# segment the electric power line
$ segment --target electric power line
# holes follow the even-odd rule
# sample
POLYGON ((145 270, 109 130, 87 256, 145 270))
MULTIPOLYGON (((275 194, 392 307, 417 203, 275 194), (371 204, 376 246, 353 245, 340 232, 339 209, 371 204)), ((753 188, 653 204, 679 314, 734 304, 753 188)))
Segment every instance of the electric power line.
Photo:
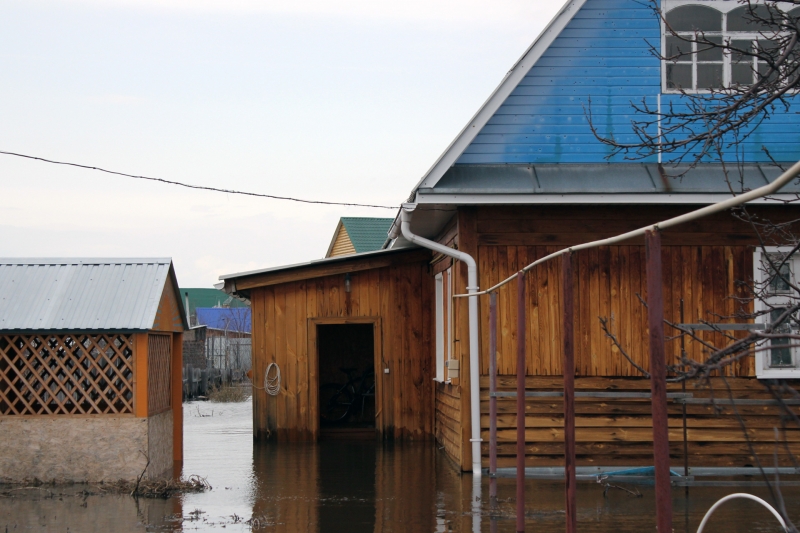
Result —
POLYGON ((75 163, 52 160, 40 157, 5 151, 0 151, 0 154, 40 161, 53 164, 69 166, 98 171, 114 175, 122 176, 137 179, 152 181, 194 189, 265 198, 312 204, 335 205, 340 206, 388 209, 396 210, 399 207, 393 206, 341 202, 336 202, 317 200, 312 200, 257 193, 190 184, 164 179, 131 174, 109 170, 94 166, 75 163))

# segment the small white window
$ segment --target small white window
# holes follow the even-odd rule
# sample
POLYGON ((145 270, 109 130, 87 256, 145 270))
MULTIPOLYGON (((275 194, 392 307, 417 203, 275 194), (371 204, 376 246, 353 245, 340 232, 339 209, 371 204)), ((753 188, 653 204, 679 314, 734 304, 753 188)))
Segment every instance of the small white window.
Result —
MULTIPOLYGON (((772 323, 780 321, 773 329, 773 333, 785 333, 796 334, 800 333, 800 317, 797 312, 789 315, 786 311, 798 303, 798 294, 795 289, 797 276, 800 271, 800 253, 787 257, 792 248, 766 247, 766 253, 760 249, 754 254, 754 274, 757 290, 763 291, 764 297, 756 300, 755 309, 760 316, 763 323, 772 323)), ((792 339, 773 339, 759 348, 767 348, 756 352, 756 373, 758 378, 773 378, 777 379, 800 378, 800 348, 790 346, 799 343, 792 339)))
POLYGON ((450 359, 451 346, 450 337, 452 315, 451 310, 451 282, 450 269, 435 275, 435 322, 436 344, 436 381, 443 382, 449 381, 446 377, 445 361, 450 359))

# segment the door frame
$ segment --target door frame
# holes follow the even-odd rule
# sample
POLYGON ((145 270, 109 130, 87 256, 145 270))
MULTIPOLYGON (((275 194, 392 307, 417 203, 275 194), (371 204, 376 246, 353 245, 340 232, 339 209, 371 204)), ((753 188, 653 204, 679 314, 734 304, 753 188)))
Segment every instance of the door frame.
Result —
POLYGON ((373 364, 375 371, 375 428, 377 433, 382 436, 383 432, 383 380, 378 378, 383 375, 383 370, 386 366, 383 360, 382 327, 381 317, 371 316, 367 317, 348 317, 308 318, 308 341, 310 362, 309 367, 313 373, 309 378, 309 397, 312 434, 319 439, 320 424, 319 403, 319 351, 317 326, 324 325, 373 324, 373 364))

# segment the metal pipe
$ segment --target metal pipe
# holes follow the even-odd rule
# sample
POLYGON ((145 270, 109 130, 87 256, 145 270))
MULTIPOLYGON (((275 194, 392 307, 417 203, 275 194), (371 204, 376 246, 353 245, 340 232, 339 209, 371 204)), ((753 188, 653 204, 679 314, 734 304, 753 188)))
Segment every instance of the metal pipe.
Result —
POLYGON ((469 346, 469 366, 470 404, 472 467, 473 476, 481 476, 480 397, 480 387, 478 311, 478 282, 477 265, 474 259, 468 254, 426 239, 412 233, 410 229, 410 223, 415 204, 403 204, 400 212, 401 224, 401 232, 404 238, 413 243, 456 259, 465 263, 468 270, 467 291, 474 296, 468 302, 469 346))
POLYGON ((651 401, 654 445, 654 454, 656 501, 656 513, 658 533, 672 533, 672 505, 670 475, 667 395, 666 386, 666 368, 663 320, 664 322, 661 250, 661 240, 659 230, 646 232, 645 238, 648 318, 650 358, 651 401))
MULTIPOLYGON (((522 269, 525 273, 537 265, 548 261, 570 251, 576 251, 615 244, 637 237, 645 236, 645 232, 673 227, 729 209, 774 193, 800 175, 800 160, 782 174, 772 183, 734 197, 679 216, 612 237, 569 247, 550 254, 535 261, 522 269)), ((516 273, 497 284, 483 291, 476 293, 454 295, 454 297, 462 297, 487 294, 495 291, 515 278, 516 273)))
POLYGON ((564 424, 565 446, 565 487, 566 509, 566 533, 576 533, 577 522, 576 501, 576 446, 575 423, 575 373, 574 350, 574 296, 573 285, 572 254, 568 253, 562 255, 562 288, 563 324, 563 345, 564 355, 563 368, 564 390, 564 424))
MULTIPOLYGON (((491 293, 489 307, 489 348, 490 352, 489 357, 490 416, 490 444, 489 471, 492 475, 496 474, 497 468, 497 397, 495 396, 497 384, 497 293, 491 293)), ((496 503, 497 493, 497 479, 493 476, 490 480, 490 496, 492 504, 496 503)))
POLYGON ((517 415, 516 420, 517 430, 516 465, 517 471, 516 484, 516 533, 524 533, 525 492, 524 488, 525 474, 525 396, 526 352, 526 327, 525 311, 526 307, 525 290, 525 273, 520 271, 517 275, 518 286, 517 349, 517 415))

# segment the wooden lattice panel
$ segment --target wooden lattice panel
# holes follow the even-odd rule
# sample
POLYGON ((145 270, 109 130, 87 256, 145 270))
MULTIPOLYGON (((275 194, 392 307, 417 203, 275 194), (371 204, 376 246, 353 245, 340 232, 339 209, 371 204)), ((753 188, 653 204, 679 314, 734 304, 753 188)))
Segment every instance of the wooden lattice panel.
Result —
POLYGON ((170 409, 171 405, 171 335, 151 334, 148 337, 148 415, 154 415, 170 409))
POLYGON ((79 335, 0 335, 0 415, 55 415, 120 414, 133 412, 133 344, 129 335, 79 335))

